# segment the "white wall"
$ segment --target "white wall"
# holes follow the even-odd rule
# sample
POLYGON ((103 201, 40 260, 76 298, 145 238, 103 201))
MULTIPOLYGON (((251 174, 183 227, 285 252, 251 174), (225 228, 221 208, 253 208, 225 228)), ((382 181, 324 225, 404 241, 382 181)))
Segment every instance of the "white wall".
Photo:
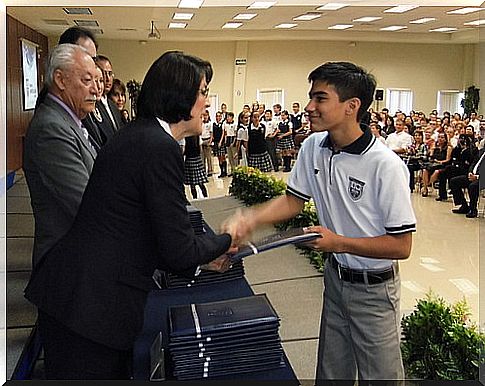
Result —
MULTIPOLYGON (((299 101, 303 104, 307 102, 308 88, 307 76, 312 69, 326 61, 342 60, 355 62, 372 72, 376 76, 379 88, 411 88, 414 92, 414 108, 427 113, 436 107, 437 90, 450 89, 462 90, 472 81, 477 81, 476 76, 478 64, 476 45, 415 44, 358 42, 353 46, 346 42, 312 41, 252 41, 248 42, 245 93, 244 98, 249 103, 256 99, 256 89, 278 87, 285 89, 285 107, 290 107, 292 101, 299 101)), ((199 56, 210 61, 214 65, 215 76, 210 85, 211 93, 219 94, 219 102, 226 102, 229 108, 238 112, 243 106, 232 106, 233 96, 236 42, 152 42, 142 45, 135 41, 99 40, 99 53, 107 55, 112 61, 116 76, 125 82, 132 78, 141 81, 152 62, 166 50, 177 49, 199 56)), ((480 62, 484 63, 484 50, 480 50, 480 62)))

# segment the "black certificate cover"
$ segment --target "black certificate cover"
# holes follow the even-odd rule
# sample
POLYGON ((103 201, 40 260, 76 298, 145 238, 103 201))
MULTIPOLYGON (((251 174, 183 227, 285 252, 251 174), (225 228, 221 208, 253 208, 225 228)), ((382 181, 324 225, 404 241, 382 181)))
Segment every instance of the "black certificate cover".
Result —
POLYGON ((245 257, 265 251, 291 244, 306 243, 322 236, 318 233, 314 232, 305 233, 303 228, 291 228, 291 229, 273 234, 252 242, 248 242, 248 245, 240 248, 238 252, 231 257, 231 261, 237 261, 245 257))
POLYGON ((190 336, 194 337, 208 335, 216 331, 224 331, 246 327, 253 327, 258 325, 277 324, 280 319, 264 294, 247 297, 216 302, 170 307, 169 314, 171 337, 184 336, 190 336))

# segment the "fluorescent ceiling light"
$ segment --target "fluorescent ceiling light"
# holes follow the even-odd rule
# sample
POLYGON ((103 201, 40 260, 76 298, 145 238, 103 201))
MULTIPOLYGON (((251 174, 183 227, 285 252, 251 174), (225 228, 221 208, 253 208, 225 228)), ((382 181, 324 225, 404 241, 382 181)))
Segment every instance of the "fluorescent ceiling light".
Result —
POLYGON ((405 26, 387 26, 389 27, 380 28, 381 31, 396 31, 408 28, 405 26))
POLYGON ((382 17, 375 17, 369 16, 367 17, 363 17, 356 19, 351 20, 354 22, 371 22, 382 19, 382 17))
POLYGON ((448 11, 447 14, 455 14, 462 15, 471 13, 479 11, 485 10, 485 8, 473 7, 464 7, 466 8, 462 8, 451 11, 448 11))
POLYGON ((464 25, 471 26, 477 26, 485 24, 485 19, 480 19, 478 20, 477 20, 469 22, 464 23, 464 25))
POLYGON ((250 9, 267 9, 271 7, 276 4, 276 1, 256 1, 247 8, 250 9))
POLYGON ((173 18, 173 20, 191 20, 194 14, 192 13, 174 13, 173 18))
POLYGON ((223 29, 234 29, 238 28, 243 25, 243 23, 239 23, 229 22, 222 26, 223 29))
POLYGON ((188 23, 181 23, 171 22, 168 28, 171 29, 181 29, 186 28, 187 24, 188 23))
POLYGON ((430 17, 426 17, 428 18, 423 18, 414 20, 409 22, 411 24, 422 24, 437 20, 436 18, 430 17))
POLYGON ((313 20, 320 17, 322 15, 319 13, 307 13, 293 18, 293 20, 298 21, 306 21, 313 20))
POLYGON ((286 29, 293 28, 297 26, 299 24, 293 23, 284 23, 277 25, 273 28, 286 29))
POLYGON ((327 28, 329 29, 342 30, 350 28, 354 27, 353 26, 352 24, 336 24, 338 25, 334 25, 327 28))
POLYGON ((179 5, 178 3, 178 8, 200 8, 203 2, 203 0, 180 0, 179 5))
POLYGON ((316 10, 328 10, 326 11, 333 10, 338 10, 345 7, 350 5, 351 4, 341 3, 328 3, 326 4, 321 6, 316 10))
POLYGON ((257 14, 253 13, 242 13, 237 15, 232 19, 237 20, 250 20, 257 16, 257 14))
POLYGON ((430 29, 429 32, 451 32, 456 31, 459 29, 452 27, 440 27, 442 28, 430 29))
POLYGON ((388 9, 383 11, 385 13, 402 13, 407 12, 411 10, 420 7, 416 5, 398 5, 398 6, 391 8, 388 9))

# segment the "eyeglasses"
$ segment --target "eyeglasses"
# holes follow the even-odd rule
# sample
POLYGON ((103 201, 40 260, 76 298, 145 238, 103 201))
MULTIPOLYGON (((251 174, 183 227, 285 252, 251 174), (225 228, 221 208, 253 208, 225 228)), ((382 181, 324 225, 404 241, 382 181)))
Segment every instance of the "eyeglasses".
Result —
POLYGON ((209 88, 207 87, 204 89, 199 89, 199 91, 201 94, 203 96, 207 98, 209 94, 209 88))
POLYGON ((108 77, 114 77, 114 73, 115 72, 111 71, 102 70, 104 75, 106 75, 108 77))

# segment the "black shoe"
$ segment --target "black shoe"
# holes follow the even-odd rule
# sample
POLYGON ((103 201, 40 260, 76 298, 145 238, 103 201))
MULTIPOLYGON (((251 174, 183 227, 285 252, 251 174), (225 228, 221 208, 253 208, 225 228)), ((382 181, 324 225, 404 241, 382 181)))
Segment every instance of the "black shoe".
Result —
POLYGON ((466 218, 474 218, 478 217, 478 212, 475 210, 471 210, 466 214, 466 218))
POLYGON ((289 172, 292 170, 289 168, 285 168, 284 167, 283 172, 289 172))
POLYGON ((448 198, 436 197, 438 198, 435 198, 436 201, 447 201, 448 198))
POLYGON ((467 214, 470 210, 470 209, 468 205, 461 205, 460 207, 456 209, 452 209, 452 212, 456 214, 467 214))

